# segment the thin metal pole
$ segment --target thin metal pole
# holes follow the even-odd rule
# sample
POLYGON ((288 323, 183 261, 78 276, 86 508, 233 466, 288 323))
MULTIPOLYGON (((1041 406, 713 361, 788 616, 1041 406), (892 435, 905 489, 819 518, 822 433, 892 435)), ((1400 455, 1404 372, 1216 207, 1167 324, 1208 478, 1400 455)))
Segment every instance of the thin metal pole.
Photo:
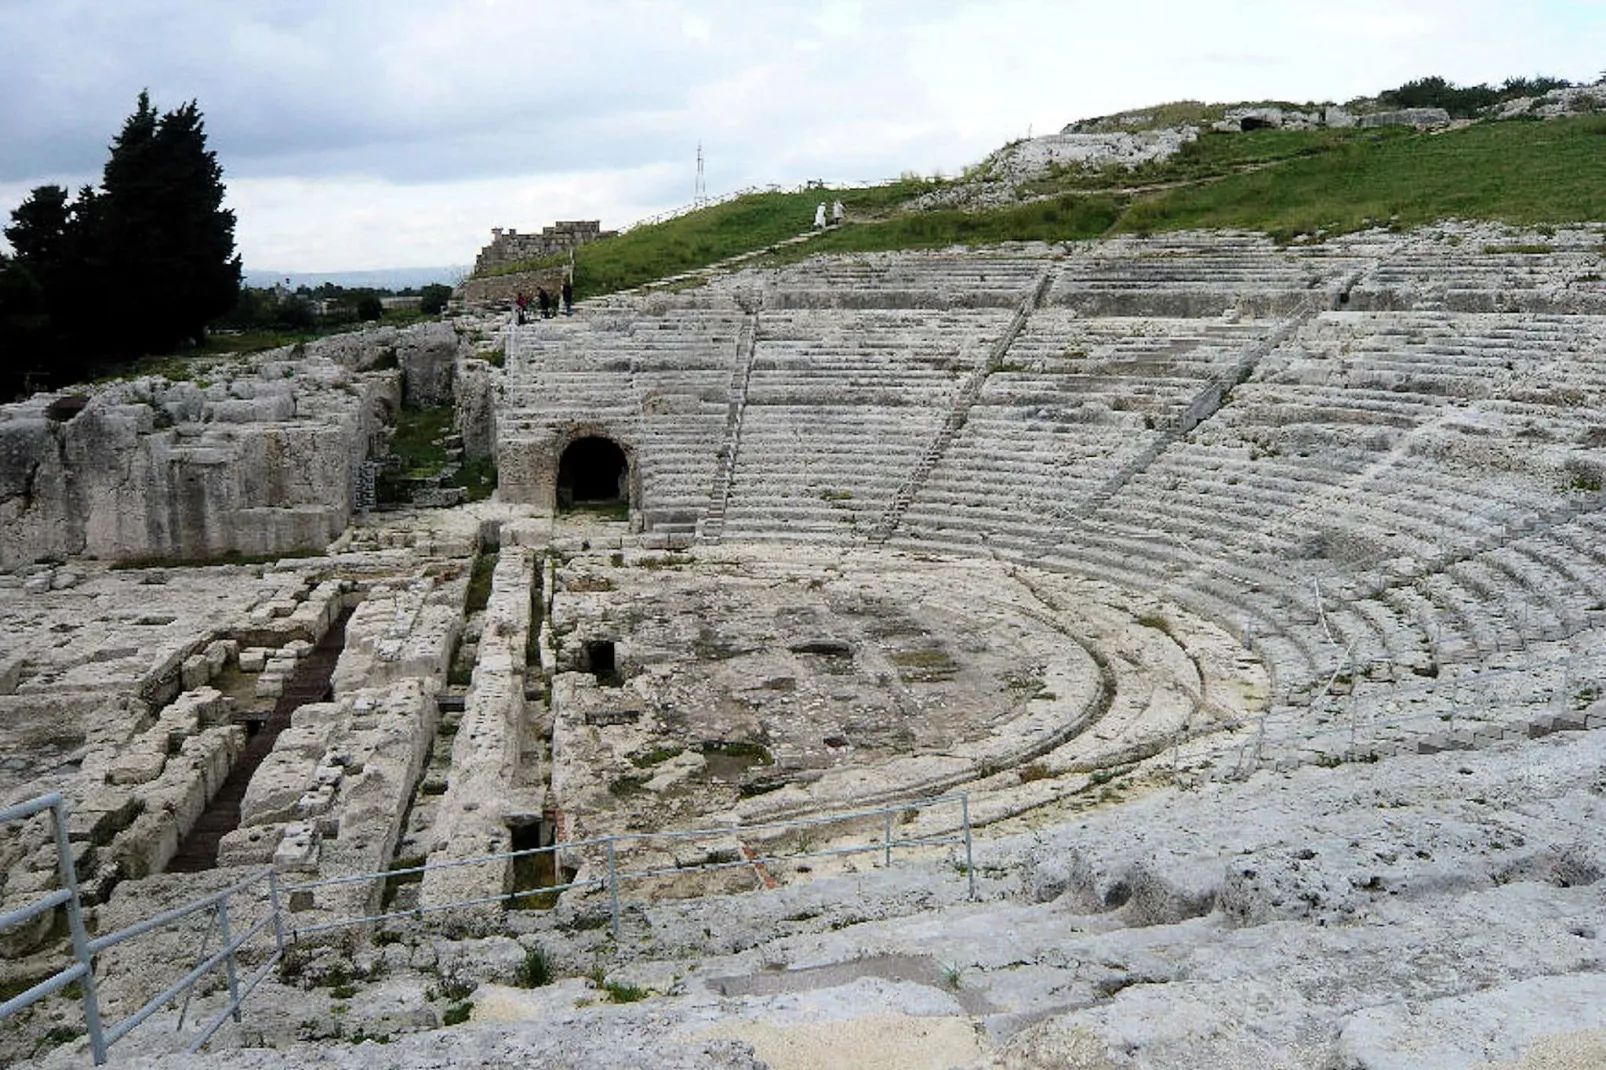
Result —
POLYGON ((66 906, 74 954, 84 971, 80 982, 87 1030, 94 1064, 98 1066, 106 1063, 108 1046, 103 1031, 94 972, 94 964, 82 913, 79 887, 69 845, 65 799, 58 799, 51 806, 57 849, 59 874, 64 886, 70 893, 66 906))
MULTIPOLYGON (((216 910, 208 920, 207 927, 202 939, 196 961, 197 966, 208 958, 208 952, 211 934, 218 921, 216 910)), ((185 995, 175 1027, 175 1032, 181 1032, 185 1021, 190 1004, 195 993, 193 986, 185 990, 185 995)), ((227 944, 228 938, 226 932, 223 937, 223 944, 227 944)))
POLYGON ((233 1017, 236 1022, 241 1021, 236 965, 236 954, 233 948, 228 918, 227 899, 222 899, 217 903, 217 913, 221 937, 225 947, 229 949, 225 964, 225 969, 230 998, 233 1005, 233 1017))
POLYGON ((966 866, 969 888, 969 898, 974 900, 976 895, 975 869, 973 859, 973 852, 972 829, 968 801, 968 792, 960 795, 966 857, 966 866))
POLYGON ((889 809, 884 815, 884 865, 890 869, 892 859, 892 846, 891 842, 892 824, 892 813, 889 809))
POLYGON ((283 921, 278 892, 278 884, 275 870, 268 870, 268 883, 270 902, 273 917, 276 945, 277 950, 282 953, 285 949, 285 935, 283 921))
POLYGON ((610 899, 612 933, 615 940, 620 938, 620 913, 617 877, 615 843, 611 836, 607 841, 608 884, 610 899))

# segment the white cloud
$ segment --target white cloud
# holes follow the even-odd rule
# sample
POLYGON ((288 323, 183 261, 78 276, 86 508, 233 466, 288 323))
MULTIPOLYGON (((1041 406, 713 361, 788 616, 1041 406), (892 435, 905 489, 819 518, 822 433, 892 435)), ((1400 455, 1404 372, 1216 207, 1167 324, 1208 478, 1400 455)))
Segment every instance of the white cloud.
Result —
POLYGON ((1116 5, 1088 0, 783 0, 757 5, 738 0, 520 0, 392 0, 381 10, 354 0, 245 0, 212 6, 171 1, 0 0, 0 39, 11 45, 0 79, 0 211, 43 181, 91 181, 142 85, 163 108, 198 98, 240 217, 240 245, 252 266, 289 270, 463 262, 497 225, 531 228, 558 218, 600 217, 609 226, 689 200, 697 142, 705 143, 711 193, 753 184, 887 177, 908 170, 953 172, 1011 138, 1054 131, 1073 119, 1174 99, 1345 99, 1435 72, 1468 83, 1541 72, 1590 79, 1606 61, 1606 6, 1574 0, 1348 0, 1343 6, 1137 0, 1116 5))

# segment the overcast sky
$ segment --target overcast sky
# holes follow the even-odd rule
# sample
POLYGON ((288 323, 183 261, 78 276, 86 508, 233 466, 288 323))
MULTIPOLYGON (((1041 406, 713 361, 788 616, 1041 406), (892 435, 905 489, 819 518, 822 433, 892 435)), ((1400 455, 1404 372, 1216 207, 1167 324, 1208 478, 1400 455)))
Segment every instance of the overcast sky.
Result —
POLYGON ((109 143, 145 87, 162 110, 196 98, 223 169, 247 270, 319 271, 470 263, 494 225, 534 230, 557 219, 599 218, 610 228, 691 200, 698 142, 703 142, 710 195, 762 183, 886 178, 908 171, 953 173, 1011 138, 1053 132, 1074 119, 1181 98, 1345 100, 1433 73, 1466 84, 1541 73, 1590 82, 1606 68, 1606 4, 1599 0, 1351 0, 1307 3, 1193 0, 1003 0, 987 4, 942 0, 662 0, 384 0, 0 0, 0 214, 8 214, 35 185, 97 183, 109 143))

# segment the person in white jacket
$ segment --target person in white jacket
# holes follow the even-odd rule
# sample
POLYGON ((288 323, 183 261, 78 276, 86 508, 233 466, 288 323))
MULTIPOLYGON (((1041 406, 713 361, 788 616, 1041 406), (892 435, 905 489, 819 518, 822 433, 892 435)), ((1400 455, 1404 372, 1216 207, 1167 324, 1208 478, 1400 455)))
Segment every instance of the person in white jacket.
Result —
POLYGON ((820 202, 815 213, 814 226, 818 229, 824 229, 826 225, 826 206, 825 202, 820 202))
POLYGON ((844 207, 840 199, 834 201, 832 208, 832 221, 833 225, 840 226, 843 222, 845 214, 844 207))

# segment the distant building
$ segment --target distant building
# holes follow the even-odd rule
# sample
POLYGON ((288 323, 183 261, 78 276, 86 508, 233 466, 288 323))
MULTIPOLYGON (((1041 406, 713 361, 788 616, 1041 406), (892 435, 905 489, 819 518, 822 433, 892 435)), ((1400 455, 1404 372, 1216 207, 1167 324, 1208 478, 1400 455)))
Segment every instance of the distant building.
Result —
POLYGON ((482 249, 476 259, 474 273, 479 274, 504 265, 536 259, 563 252, 587 243, 616 235, 618 231, 602 231, 598 220, 584 221, 559 221, 537 233, 521 233, 513 229, 493 228, 493 238, 490 244, 482 249))

